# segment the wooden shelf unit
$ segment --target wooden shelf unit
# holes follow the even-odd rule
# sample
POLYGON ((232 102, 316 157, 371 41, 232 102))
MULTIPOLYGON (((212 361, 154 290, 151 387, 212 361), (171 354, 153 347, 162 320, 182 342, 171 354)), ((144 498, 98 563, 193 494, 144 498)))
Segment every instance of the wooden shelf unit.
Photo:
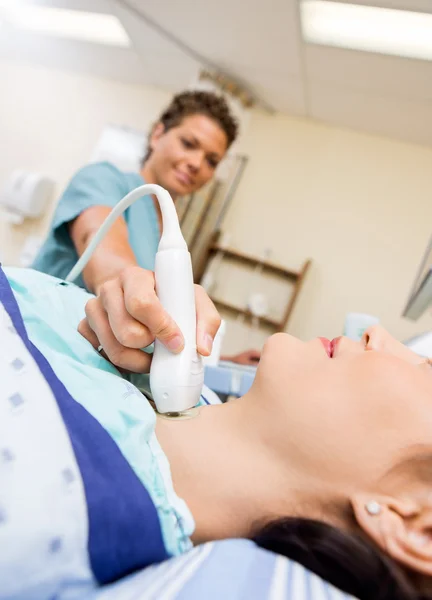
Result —
MULTIPOLYGON (((263 272, 272 274, 287 279, 294 287, 281 320, 278 320, 267 317, 259 317, 259 322, 277 331, 284 331, 286 327, 297 300, 307 272, 311 264, 311 259, 305 261, 300 271, 294 271, 272 262, 261 259, 235 249, 226 248, 216 243, 209 248, 209 261, 217 252, 223 252, 223 259, 236 261, 252 267, 260 266, 263 272)), ((253 314, 246 308, 242 308, 216 298, 212 297, 213 302, 222 309, 237 315, 242 314, 250 321, 254 318, 253 314)))
MULTIPOLYGON (((236 314, 236 315, 241 314, 245 316, 248 321, 253 321, 254 315, 250 311, 218 299, 213 297, 211 298, 215 305, 229 312, 236 314)), ((259 318, 260 323, 270 327, 279 330, 279 321, 264 316, 259 318)))

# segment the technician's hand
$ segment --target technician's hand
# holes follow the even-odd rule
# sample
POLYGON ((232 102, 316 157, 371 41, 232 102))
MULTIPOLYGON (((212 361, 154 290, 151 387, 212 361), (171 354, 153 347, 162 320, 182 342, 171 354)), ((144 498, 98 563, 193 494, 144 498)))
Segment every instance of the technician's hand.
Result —
MULTIPOLYGON (((119 276, 102 284, 98 296, 88 301, 85 308, 86 316, 79 324, 78 331, 97 349, 101 347, 108 359, 116 366, 122 369, 138 373, 149 372, 151 356, 141 350, 152 343, 157 338, 174 353, 180 353, 184 346, 184 340, 180 330, 175 322, 165 311, 155 293, 155 282, 153 272, 137 267, 127 267, 119 276)), ((211 353, 213 341, 220 324, 220 317, 214 305, 202 287, 195 285, 195 294, 197 317, 197 348, 200 355, 207 356, 211 353)))
POLYGON ((236 355, 230 356, 222 356, 221 359, 223 360, 232 362, 243 365, 257 366, 261 356, 260 352, 254 349, 250 349, 236 355))

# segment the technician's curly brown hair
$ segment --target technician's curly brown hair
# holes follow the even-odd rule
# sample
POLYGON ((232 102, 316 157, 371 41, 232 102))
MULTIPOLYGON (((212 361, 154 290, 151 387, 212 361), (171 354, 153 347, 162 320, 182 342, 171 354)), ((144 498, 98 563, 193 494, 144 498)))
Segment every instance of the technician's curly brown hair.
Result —
MULTIPOLYGON (((163 124, 165 132, 179 125, 185 117, 191 116, 197 114, 204 115, 210 118, 218 124, 225 133, 227 137, 227 145, 230 146, 236 138, 238 133, 238 126, 237 122, 231 114, 228 105, 223 96, 211 92, 203 91, 185 91, 174 96, 169 105, 162 113, 157 122, 163 124)), ((148 150, 142 162, 144 164, 151 154, 151 149, 148 150)))

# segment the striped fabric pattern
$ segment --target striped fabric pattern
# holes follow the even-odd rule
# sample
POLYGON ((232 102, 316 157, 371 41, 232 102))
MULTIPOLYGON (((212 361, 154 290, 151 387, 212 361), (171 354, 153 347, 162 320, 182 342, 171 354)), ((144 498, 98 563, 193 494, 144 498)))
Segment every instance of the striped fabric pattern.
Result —
POLYGON ((88 596, 88 600, 273 600, 356 600, 352 597, 341 592, 300 565, 280 556, 257 547, 253 542, 245 540, 225 540, 206 544, 196 547, 185 555, 146 569, 122 581, 97 591, 88 596))

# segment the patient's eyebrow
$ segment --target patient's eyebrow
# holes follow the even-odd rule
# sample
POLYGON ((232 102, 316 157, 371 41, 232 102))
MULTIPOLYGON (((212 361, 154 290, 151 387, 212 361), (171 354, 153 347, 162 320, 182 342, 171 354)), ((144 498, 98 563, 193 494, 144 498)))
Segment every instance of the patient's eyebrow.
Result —
POLYGON ((385 477, 398 477, 408 471, 420 480, 429 484, 431 483, 432 463, 432 446, 425 444, 414 444, 404 449, 398 463, 389 469, 385 475, 385 477))

